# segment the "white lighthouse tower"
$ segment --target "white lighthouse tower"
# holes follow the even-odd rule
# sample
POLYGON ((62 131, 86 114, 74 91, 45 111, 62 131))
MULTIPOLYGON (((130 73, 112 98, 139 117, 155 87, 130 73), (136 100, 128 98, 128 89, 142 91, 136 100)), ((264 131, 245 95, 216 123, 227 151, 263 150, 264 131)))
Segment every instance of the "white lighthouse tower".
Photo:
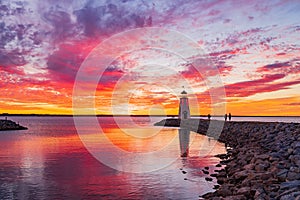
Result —
POLYGON ((189 104, 188 100, 187 93, 184 89, 181 93, 179 108, 179 112, 178 117, 180 119, 189 119, 190 117, 190 113, 189 104))

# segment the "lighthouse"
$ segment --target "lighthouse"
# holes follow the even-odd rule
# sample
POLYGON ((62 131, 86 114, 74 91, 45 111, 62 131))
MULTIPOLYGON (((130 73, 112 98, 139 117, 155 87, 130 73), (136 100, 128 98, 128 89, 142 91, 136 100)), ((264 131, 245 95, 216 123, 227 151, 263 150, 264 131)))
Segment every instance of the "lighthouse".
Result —
POLYGON ((184 89, 181 93, 179 108, 179 112, 178 117, 180 119, 189 119, 190 117, 190 113, 189 104, 188 100, 187 93, 184 89))

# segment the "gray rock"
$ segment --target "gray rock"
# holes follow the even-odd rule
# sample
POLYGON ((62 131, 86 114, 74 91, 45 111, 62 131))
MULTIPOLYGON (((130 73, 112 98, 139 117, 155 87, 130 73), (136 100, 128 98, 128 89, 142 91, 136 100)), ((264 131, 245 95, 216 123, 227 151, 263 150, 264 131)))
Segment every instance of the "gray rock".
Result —
POLYGON ((285 163, 284 161, 280 161, 280 163, 279 161, 276 167, 279 169, 285 169, 286 164, 285 163))
POLYGON ((243 167, 245 170, 250 170, 254 169, 254 166, 256 165, 252 164, 248 164, 243 167))
POLYGON ((280 159, 282 155, 280 153, 276 152, 272 152, 271 154, 270 152, 270 160, 279 160, 280 159))
POLYGON ((248 172, 249 171, 239 171, 241 172, 237 172, 234 174, 234 178, 238 180, 243 180, 249 175, 248 172))
POLYGON ((291 167, 290 167, 289 171, 293 172, 300 173, 300 168, 293 166, 291 167))
POLYGON ((300 180, 293 180, 295 181, 290 181, 281 183, 280 185, 280 189, 282 190, 286 190, 292 188, 300 188, 300 180))
POLYGON ((257 188, 254 196, 255 199, 264 198, 262 197, 266 196, 266 193, 264 189, 262 188, 257 188))
POLYGON ((300 179, 300 174, 296 172, 289 171, 287 175, 287 180, 291 181, 298 180, 300 179))
POLYGON ((297 188, 293 188, 288 190, 287 190, 280 194, 277 198, 277 199, 279 198, 281 200, 288 200, 295 199, 295 197, 300 196, 300 192, 297 188))
POLYGON ((213 179, 209 177, 206 177, 205 180, 208 181, 212 181, 213 179))
POLYGON ((264 164, 260 163, 261 164, 257 164, 255 167, 255 171, 260 172, 266 171, 265 170, 266 166, 264 164))
POLYGON ((232 196, 228 196, 225 198, 223 199, 226 200, 247 200, 247 198, 243 195, 236 195, 232 196))
POLYGON ((292 154, 294 150, 293 148, 288 148, 288 154, 292 154))
POLYGON ((220 187, 218 191, 218 194, 223 197, 230 196, 232 195, 232 192, 229 188, 225 187, 220 187))
POLYGON ((222 198, 220 197, 212 197, 211 200, 222 200, 222 198))
POLYGON ((277 173, 277 177, 279 181, 285 181, 287 177, 288 170, 287 169, 283 169, 281 170, 277 173))
POLYGON ((293 152, 294 155, 300 155, 300 148, 298 147, 299 148, 295 148, 293 152))
POLYGON ((243 187, 239 189, 238 188, 237 194, 249 194, 251 189, 249 188, 251 187, 243 187))
POLYGON ((265 160, 269 159, 270 156, 267 154, 264 154, 256 156, 257 159, 265 160))
POLYGON ((296 147, 300 148, 300 141, 296 141, 294 144, 294 148, 298 148, 296 147))
POLYGON ((269 172, 264 172, 266 173, 262 173, 261 178, 261 179, 266 180, 267 180, 273 177, 273 174, 269 172))
POLYGON ((299 167, 300 167, 300 155, 292 155, 290 159, 291 161, 299 167))

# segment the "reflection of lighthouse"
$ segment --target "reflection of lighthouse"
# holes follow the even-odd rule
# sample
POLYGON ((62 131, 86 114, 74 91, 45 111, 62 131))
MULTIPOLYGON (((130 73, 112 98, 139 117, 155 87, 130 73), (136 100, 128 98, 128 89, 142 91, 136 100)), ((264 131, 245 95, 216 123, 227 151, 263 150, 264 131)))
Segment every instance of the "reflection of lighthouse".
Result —
POLYGON ((187 157, 189 153, 189 146, 190 134, 190 130, 186 129, 180 129, 178 130, 179 134, 179 138, 180 146, 181 157, 187 157))
POLYGON ((180 103, 179 107, 179 111, 178 118, 181 119, 189 119, 190 117, 190 113, 189 104, 187 96, 187 93, 184 89, 181 93, 180 103))

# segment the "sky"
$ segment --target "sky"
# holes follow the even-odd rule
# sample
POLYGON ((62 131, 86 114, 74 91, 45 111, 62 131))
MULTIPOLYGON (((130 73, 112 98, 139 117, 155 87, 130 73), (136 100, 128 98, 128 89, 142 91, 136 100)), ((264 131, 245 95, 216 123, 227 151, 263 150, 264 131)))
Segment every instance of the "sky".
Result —
POLYGON ((81 105, 80 114, 177 114, 180 95, 183 88, 189 93, 191 113, 195 115, 213 113, 230 112, 234 115, 300 116, 300 4, 299 0, 264 1, 178 0, 155 1, 137 0, 68 0, 60 1, 52 0, 8 1, 0 0, 0 113, 23 114, 72 114, 74 110, 74 96, 78 95, 75 85, 81 83, 81 105), (105 65, 101 65, 108 54, 111 62, 105 65), (210 80, 219 81, 217 85, 209 84, 210 80), (93 78, 97 81, 97 85, 90 85, 93 78), (213 110, 221 105, 226 109, 213 110), (95 59, 92 67, 89 59, 95 59), (85 79, 80 79, 81 74, 85 74, 85 79), (103 69, 103 73, 99 73, 99 68, 103 69), (127 50, 119 52, 122 47, 127 50), (85 62, 91 65, 84 67, 85 62), (85 101, 93 102, 85 105, 85 101), (214 92, 219 89, 222 93, 214 92))

